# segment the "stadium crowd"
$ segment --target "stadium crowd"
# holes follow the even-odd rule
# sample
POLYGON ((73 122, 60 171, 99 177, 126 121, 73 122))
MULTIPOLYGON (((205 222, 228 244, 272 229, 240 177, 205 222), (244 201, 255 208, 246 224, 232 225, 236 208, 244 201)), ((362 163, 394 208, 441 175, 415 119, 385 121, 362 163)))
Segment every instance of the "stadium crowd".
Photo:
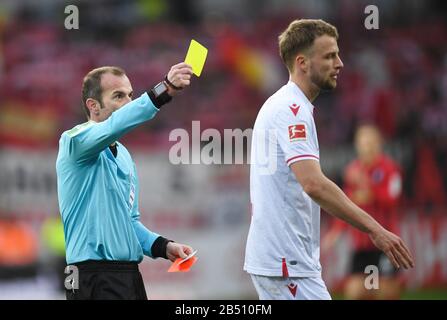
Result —
MULTIPOLYGON (((210 49, 205 73, 199 81, 195 81, 191 90, 176 101, 176 106, 160 114, 158 121, 151 123, 130 136, 127 143, 148 147, 169 147, 167 132, 176 127, 190 128, 192 120, 201 120, 201 130, 208 128, 251 128, 260 105, 276 86, 286 81, 286 72, 279 60, 276 39, 291 13, 277 13, 266 19, 227 21, 220 15, 212 15, 198 21, 190 19, 181 25, 152 17, 139 16, 137 20, 135 10, 127 10, 111 25, 105 12, 90 7, 89 14, 81 17, 81 30, 66 30, 56 23, 34 18, 28 10, 17 11, 15 19, 5 19, 0 25, 0 124, 1 144, 52 147, 56 143, 60 133, 74 123, 82 122, 84 118, 79 95, 82 77, 91 68, 102 65, 119 65, 125 69, 134 84, 137 94, 157 82, 171 63, 182 59, 191 38, 196 38, 210 49), (129 23, 133 18, 138 23, 129 23)), ((374 123, 379 127, 388 142, 397 142, 410 150, 410 156, 403 158, 405 199, 413 204, 432 206, 446 204, 447 166, 441 165, 447 161, 447 47, 443 40, 447 38, 447 23, 441 19, 434 19, 408 26, 404 23, 382 27, 379 33, 362 28, 359 21, 353 21, 348 14, 340 14, 334 22, 339 27, 341 56, 345 64, 337 90, 322 96, 316 101, 320 139, 327 145, 351 145, 354 130, 361 123, 374 123), (352 24, 360 25, 356 30, 352 24)))

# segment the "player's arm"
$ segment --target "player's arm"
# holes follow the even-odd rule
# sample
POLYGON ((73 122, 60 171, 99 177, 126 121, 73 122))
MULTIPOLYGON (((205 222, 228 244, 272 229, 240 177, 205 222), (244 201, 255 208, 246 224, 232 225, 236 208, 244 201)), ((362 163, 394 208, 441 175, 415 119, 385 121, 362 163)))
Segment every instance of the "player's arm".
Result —
MULTIPOLYGON (((322 252, 328 251, 340 237, 345 229, 346 229, 347 225, 343 220, 339 219, 332 219, 331 224, 328 231, 327 231, 322 239, 321 244, 321 248, 322 252)), ((359 173, 357 169, 352 162, 345 170, 343 179, 344 181, 344 186, 343 190, 346 196, 357 204, 358 204, 355 198, 355 191, 359 181, 358 182, 359 173)))
POLYGON ((182 88, 189 85, 192 71, 190 67, 183 62, 172 67, 167 76, 170 85, 167 85, 167 94, 160 96, 156 96, 157 90, 153 89, 149 90, 138 98, 128 103, 118 110, 112 113, 108 119, 102 122, 98 123, 91 121, 81 126, 79 126, 67 132, 68 140, 68 151, 70 155, 75 161, 80 162, 97 157, 97 155, 115 141, 140 124, 153 118, 163 104, 169 102, 173 95, 182 88), (170 86, 174 86, 178 89, 176 89, 170 86))
POLYGON ((322 172, 318 161, 310 160, 302 160, 291 164, 291 168, 306 193, 326 211, 334 216, 343 220, 362 231, 368 233, 375 246, 385 253, 396 268, 402 267, 407 268, 414 266, 413 260, 407 247, 399 237, 383 228, 379 223, 363 210, 353 203, 343 192, 339 187, 325 176, 322 172))

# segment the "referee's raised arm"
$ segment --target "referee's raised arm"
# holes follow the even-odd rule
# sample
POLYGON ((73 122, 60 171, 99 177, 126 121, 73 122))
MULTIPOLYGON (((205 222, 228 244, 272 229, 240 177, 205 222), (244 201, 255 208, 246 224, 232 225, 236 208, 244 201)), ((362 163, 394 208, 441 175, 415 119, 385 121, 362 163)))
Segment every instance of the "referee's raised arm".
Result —
POLYGON ((192 69, 186 63, 179 63, 171 67, 167 74, 154 86, 133 101, 133 88, 123 69, 116 67, 103 67, 92 70, 84 78, 82 90, 83 107, 88 119, 86 123, 78 125, 62 134, 56 165, 59 205, 63 223, 66 243, 66 257, 67 263, 78 269, 78 279, 71 278, 69 283, 65 283, 67 299, 147 299, 144 283, 138 267, 144 256, 173 260, 185 257, 194 251, 190 246, 169 240, 143 225, 139 219, 138 202, 139 184, 135 165, 129 152, 119 140, 125 134, 140 124, 153 118, 162 106, 171 101, 174 96, 190 84, 192 69))
POLYGON ((144 122, 153 118, 162 106, 171 101, 172 97, 189 85, 192 71, 190 66, 184 63, 180 63, 171 67, 165 78, 133 101, 133 90, 130 82, 123 69, 116 67, 103 67, 92 70, 85 77, 83 83, 83 100, 84 110, 89 121, 74 128, 66 133, 68 140, 68 152, 71 158, 77 161, 84 161, 95 157, 105 148, 112 144, 130 130, 144 122))

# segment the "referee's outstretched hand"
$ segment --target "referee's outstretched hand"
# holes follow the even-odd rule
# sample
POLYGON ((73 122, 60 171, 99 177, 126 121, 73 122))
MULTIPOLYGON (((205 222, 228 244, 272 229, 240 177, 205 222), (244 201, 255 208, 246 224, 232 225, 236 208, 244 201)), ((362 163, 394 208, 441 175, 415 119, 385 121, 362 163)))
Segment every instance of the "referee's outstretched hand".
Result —
POLYGON ((392 263, 394 267, 398 269, 402 267, 406 269, 414 267, 414 263, 413 258, 409 250, 401 238, 385 229, 383 227, 369 235, 374 245, 385 253, 392 263))
POLYGON ((190 246, 178 243, 173 242, 169 242, 167 245, 166 254, 169 260, 173 262, 178 258, 182 258, 183 259, 193 252, 193 250, 190 246))
POLYGON ((191 65, 184 63, 186 62, 181 62, 171 67, 171 68, 167 75, 168 85, 168 93, 172 96, 186 87, 190 85, 191 77, 193 73, 191 65))

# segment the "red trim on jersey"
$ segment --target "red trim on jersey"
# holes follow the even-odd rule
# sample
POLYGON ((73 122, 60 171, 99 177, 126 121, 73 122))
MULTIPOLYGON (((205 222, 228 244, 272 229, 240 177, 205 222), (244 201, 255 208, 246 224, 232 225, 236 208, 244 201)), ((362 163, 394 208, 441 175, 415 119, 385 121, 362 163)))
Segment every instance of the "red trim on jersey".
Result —
POLYGON ((287 164, 288 165, 291 160, 294 160, 300 158, 307 157, 311 157, 319 160, 319 156, 318 158, 317 156, 308 154, 309 155, 300 155, 289 158, 286 162, 287 164))
POLYGON ((288 278, 289 276, 288 270, 286 262, 286 259, 284 258, 282 258, 282 275, 284 278, 288 278))

